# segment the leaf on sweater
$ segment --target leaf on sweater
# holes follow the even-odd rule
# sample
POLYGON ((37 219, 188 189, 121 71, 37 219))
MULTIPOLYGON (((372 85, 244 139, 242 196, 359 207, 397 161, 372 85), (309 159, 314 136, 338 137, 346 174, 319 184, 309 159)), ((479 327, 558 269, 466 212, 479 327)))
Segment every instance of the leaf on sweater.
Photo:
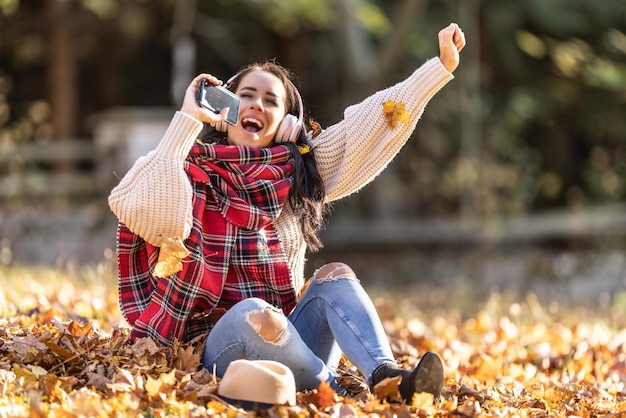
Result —
POLYGON ((165 278, 182 270, 183 265, 182 260, 188 256, 189 252, 180 238, 165 238, 160 248, 159 256, 154 271, 154 276, 158 278, 165 278))
POLYGON ((387 119, 388 125, 391 129, 395 129, 399 123, 409 123, 409 114, 406 110, 403 102, 396 102, 392 100, 389 100, 383 103, 383 116, 387 119))

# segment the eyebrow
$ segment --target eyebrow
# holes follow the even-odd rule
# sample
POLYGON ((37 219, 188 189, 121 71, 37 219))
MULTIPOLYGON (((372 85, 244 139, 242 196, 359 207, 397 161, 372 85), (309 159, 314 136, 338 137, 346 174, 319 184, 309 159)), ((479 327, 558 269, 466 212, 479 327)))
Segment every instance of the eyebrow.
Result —
MULTIPOLYGON (((243 86, 245 87, 241 87, 240 91, 248 90, 252 91, 257 92, 257 88, 255 87, 247 86, 243 86)), ((272 92, 273 91, 267 91, 266 94, 275 98, 278 99, 278 95, 272 92)))

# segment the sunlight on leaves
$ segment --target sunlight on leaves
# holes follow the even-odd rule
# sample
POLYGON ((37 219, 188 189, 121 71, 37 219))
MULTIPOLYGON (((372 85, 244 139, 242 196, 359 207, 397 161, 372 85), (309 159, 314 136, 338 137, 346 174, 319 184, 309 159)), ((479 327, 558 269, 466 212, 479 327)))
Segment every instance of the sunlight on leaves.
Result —
MULTIPOLYGON (((429 350, 439 351, 444 361, 445 384, 439 400, 426 393, 415 394, 409 405, 400 402, 398 387, 401 377, 384 379, 370 392, 363 376, 345 359, 339 371, 342 386, 351 388, 351 396, 340 396, 326 383, 311 391, 298 392, 296 407, 275 406, 269 416, 312 417, 335 416, 389 416, 408 417, 443 416, 596 416, 616 415, 626 410, 626 333, 621 326, 613 326, 596 312, 580 316, 586 319, 567 320, 565 307, 560 303, 558 320, 550 315, 556 307, 543 307, 534 295, 507 305, 498 295, 493 295, 468 318, 450 314, 432 317, 408 312, 408 318, 398 311, 397 297, 377 298, 395 355, 403 366, 417 364, 420 355, 429 350)), ((221 402, 216 395, 220 380, 200 364, 204 347, 202 339, 162 348, 149 338, 142 338, 130 343, 128 326, 121 326, 120 313, 116 304, 103 304, 99 314, 102 319, 97 324, 88 318, 74 319, 78 302, 94 303, 89 299, 103 296, 99 286, 107 280, 68 283, 68 274, 37 272, 30 273, 30 285, 8 287, 4 303, 9 314, 0 321, 0 416, 22 417, 67 416, 218 416, 225 417, 242 416, 243 411, 221 402), (57 289, 72 289, 71 293, 59 298, 57 289), (19 309, 20 305, 27 309, 27 314, 19 309)), ((109 283, 115 296, 115 281, 109 283)), ((22 272, 15 277, 24 283, 22 272)), ((618 294, 615 303, 624 304, 618 294)), ((454 301, 450 300, 450 310, 454 310, 454 301)), ((415 296, 412 301, 421 305, 415 296)))

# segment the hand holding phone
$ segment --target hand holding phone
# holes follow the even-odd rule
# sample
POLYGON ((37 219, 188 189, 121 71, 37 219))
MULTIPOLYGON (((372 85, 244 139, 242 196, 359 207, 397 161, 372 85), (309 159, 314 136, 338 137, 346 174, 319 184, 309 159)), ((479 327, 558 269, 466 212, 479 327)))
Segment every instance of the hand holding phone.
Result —
POLYGON ((219 114, 223 108, 230 108, 226 117, 226 122, 232 125, 236 125, 238 120, 239 106, 239 97, 222 86, 216 86, 208 83, 203 79, 198 90, 198 103, 203 107, 219 114))

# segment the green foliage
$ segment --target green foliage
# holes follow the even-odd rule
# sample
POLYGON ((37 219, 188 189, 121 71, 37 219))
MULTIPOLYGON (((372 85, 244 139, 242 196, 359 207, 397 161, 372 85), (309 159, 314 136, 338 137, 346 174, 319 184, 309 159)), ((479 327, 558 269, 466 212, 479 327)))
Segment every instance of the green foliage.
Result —
MULTIPOLYGON (((433 216, 463 213, 480 216, 520 213, 548 207, 571 207, 626 199, 626 3, 622 0, 532 0, 517 2, 506 0, 448 0, 444 2, 363 0, 205 0, 186 3, 195 8, 185 29, 197 43, 197 71, 209 71, 224 77, 250 61, 274 58, 295 71, 311 116, 326 126, 339 119, 343 107, 403 78, 429 58, 438 55, 436 32, 450 21, 458 21, 469 38, 455 81, 436 96, 424 114, 412 141, 394 163, 403 179, 394 211, 403 216, 433 216)), ((172 22, 184 9, 184 2, 169 0, 74 0, 74 18, 88 23, 78 24, 73 49, 78 52, 82 120, 109 106, 170 106, 169 91, 172 22)), ((32 80, 45 79, 47 33, 23 25, 19 19, 43 19, 32 3, 15 0, 0 0, 0 139, 33 140, 50 133, 49 119, 33 119, 33 110, 48 102, 32 80)), ((369 188, 344 206, 354 215, 377 214, 370 203, 374 190, 369 188)))
POLYGON ((255 13, 260 14, 267 26, 279 34, 285 36, 291 36, 303 29, 326 29, 334 25, 336 20, 336 16, 332 9, 330 0, 292 0, 288 1, 276 0, 246 0, 238 2, 240 8, 248 8, 255 13))
POLYGON ((9 16, 16 12, 19 6, 19 0, 0 0, 0 12, 5 15, 9 16))

